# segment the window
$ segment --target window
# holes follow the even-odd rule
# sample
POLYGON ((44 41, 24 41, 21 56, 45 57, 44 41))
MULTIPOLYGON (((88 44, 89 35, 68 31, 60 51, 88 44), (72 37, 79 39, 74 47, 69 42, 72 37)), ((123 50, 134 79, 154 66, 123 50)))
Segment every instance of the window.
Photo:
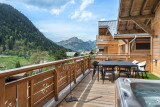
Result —
POLYGON ((150 50, 150 43, 136 43, 136 50, 150 50))
POLYGON ((100 52, 104 51, 104 49, 99 49, 100 52))

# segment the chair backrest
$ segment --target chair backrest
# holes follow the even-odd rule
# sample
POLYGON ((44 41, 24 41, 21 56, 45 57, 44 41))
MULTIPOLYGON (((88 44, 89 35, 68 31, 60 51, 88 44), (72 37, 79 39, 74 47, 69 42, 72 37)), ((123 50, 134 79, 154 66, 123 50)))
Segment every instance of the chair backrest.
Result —
POLYGON ((93 65, 95 69, 97 65, 98 67, 98 63, 100 62, 94 61, 93 64, 93 65))
POLYGON ((139 61, 135 60, 131 62, 134 64, 138 64, 139 61))
POLYGON ((146 63, 146 61, 136 64, 138 65, 138 69, 141 71, 145 71, 146 63))

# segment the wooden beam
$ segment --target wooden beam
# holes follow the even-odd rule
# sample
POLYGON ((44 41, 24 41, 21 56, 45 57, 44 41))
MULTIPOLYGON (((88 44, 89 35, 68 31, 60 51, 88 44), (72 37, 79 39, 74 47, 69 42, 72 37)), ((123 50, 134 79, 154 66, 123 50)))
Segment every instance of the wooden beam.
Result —
POLYGON ((136 0, 132 0, 130 12, 129 13, 131 17, 132 15, 131 14, 133 10, 135 4, 134 1, 136 0))
POLYGON ((129 21, 127 21, 126 28, 125 27, 126 31, 129 25, 129 21))
POLYGON ((138 20, 134 19, 132 20, 141 28, 146 32, 152 36, 153 36, 153 31, 146 25, 138 20))
POLYGON ((154 5, 152 9, 152 13, 154 14, 157 9, 160 5, 160 1, 158 0, 157 0, 154 5))
POLYGON ((107 35, 109 30, 107 28, 106 35, 107 35))
POLYGON ((120 22, 121 21, 125 21, 139 19, 151 19, 155 17, 155 15, 154 14, 150 14, 148 15, 141 15, 135 16, 123 17, 119 17, 120 22))
POLYGON ((148 19, 148 22, 147 20, 146 25, 148 25, 150 21, 150 19, 148 19))
POLYGON ((142 13, 145 8, 147 4, 148 0, 144 0, 141 8, 140 14, 142 15, 142 13))
POLYGON ((144 31, 140 29, 134 29, 130 30, 120 30, 118 31, 122 34, 130 33, 128 34, 133 33, 131 34, 136 33, 144 33, 144 31))
POLYGON ((124 39, 121 40, 126 44, 127 44, 127 41, 124 39))

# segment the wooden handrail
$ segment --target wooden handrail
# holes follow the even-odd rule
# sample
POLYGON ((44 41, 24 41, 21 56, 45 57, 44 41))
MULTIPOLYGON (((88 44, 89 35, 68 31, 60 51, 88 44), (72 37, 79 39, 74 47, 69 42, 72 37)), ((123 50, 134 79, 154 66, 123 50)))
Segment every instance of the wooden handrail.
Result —
POLYGON ((17 74, 26 72, 38 69, 51 66, 54 65, 67 62, 79 59, 86 57, 89 57, 87 56, 80 56, 82 57, 77 57, 66 59, 56 61, 50 62, 39 64, 28 66, 23 67, 19 68, 12 69, 3 71, 0 72, 0 78, 2 78, 10 76, 17 74))

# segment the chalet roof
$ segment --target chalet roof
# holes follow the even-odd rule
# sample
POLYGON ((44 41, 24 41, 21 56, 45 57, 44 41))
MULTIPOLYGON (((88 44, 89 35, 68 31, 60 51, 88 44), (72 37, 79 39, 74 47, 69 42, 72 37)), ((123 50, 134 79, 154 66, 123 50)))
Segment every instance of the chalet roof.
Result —
POLYGON ((75 52, 66 52, 66 55, 69 56, 73 56, 77 53, 75 52))
POLYGON ((151 35, 153 35, 153 31, 151 29, 151 19, 154 18, 155 12, 158 7, 160 4, 160 0, 121 0, 120 3, 119 13, 118 24, 118 34, 122 34, 139 33, 147 33, 151 35))
POLYGON ((113 37, 115 33, 116 35, 117 33, 117 22, 119 21, 115 20, 110 20, 112 21, 99 21, 98 26, 100 27, 107 26, 109 31, 113 37))

